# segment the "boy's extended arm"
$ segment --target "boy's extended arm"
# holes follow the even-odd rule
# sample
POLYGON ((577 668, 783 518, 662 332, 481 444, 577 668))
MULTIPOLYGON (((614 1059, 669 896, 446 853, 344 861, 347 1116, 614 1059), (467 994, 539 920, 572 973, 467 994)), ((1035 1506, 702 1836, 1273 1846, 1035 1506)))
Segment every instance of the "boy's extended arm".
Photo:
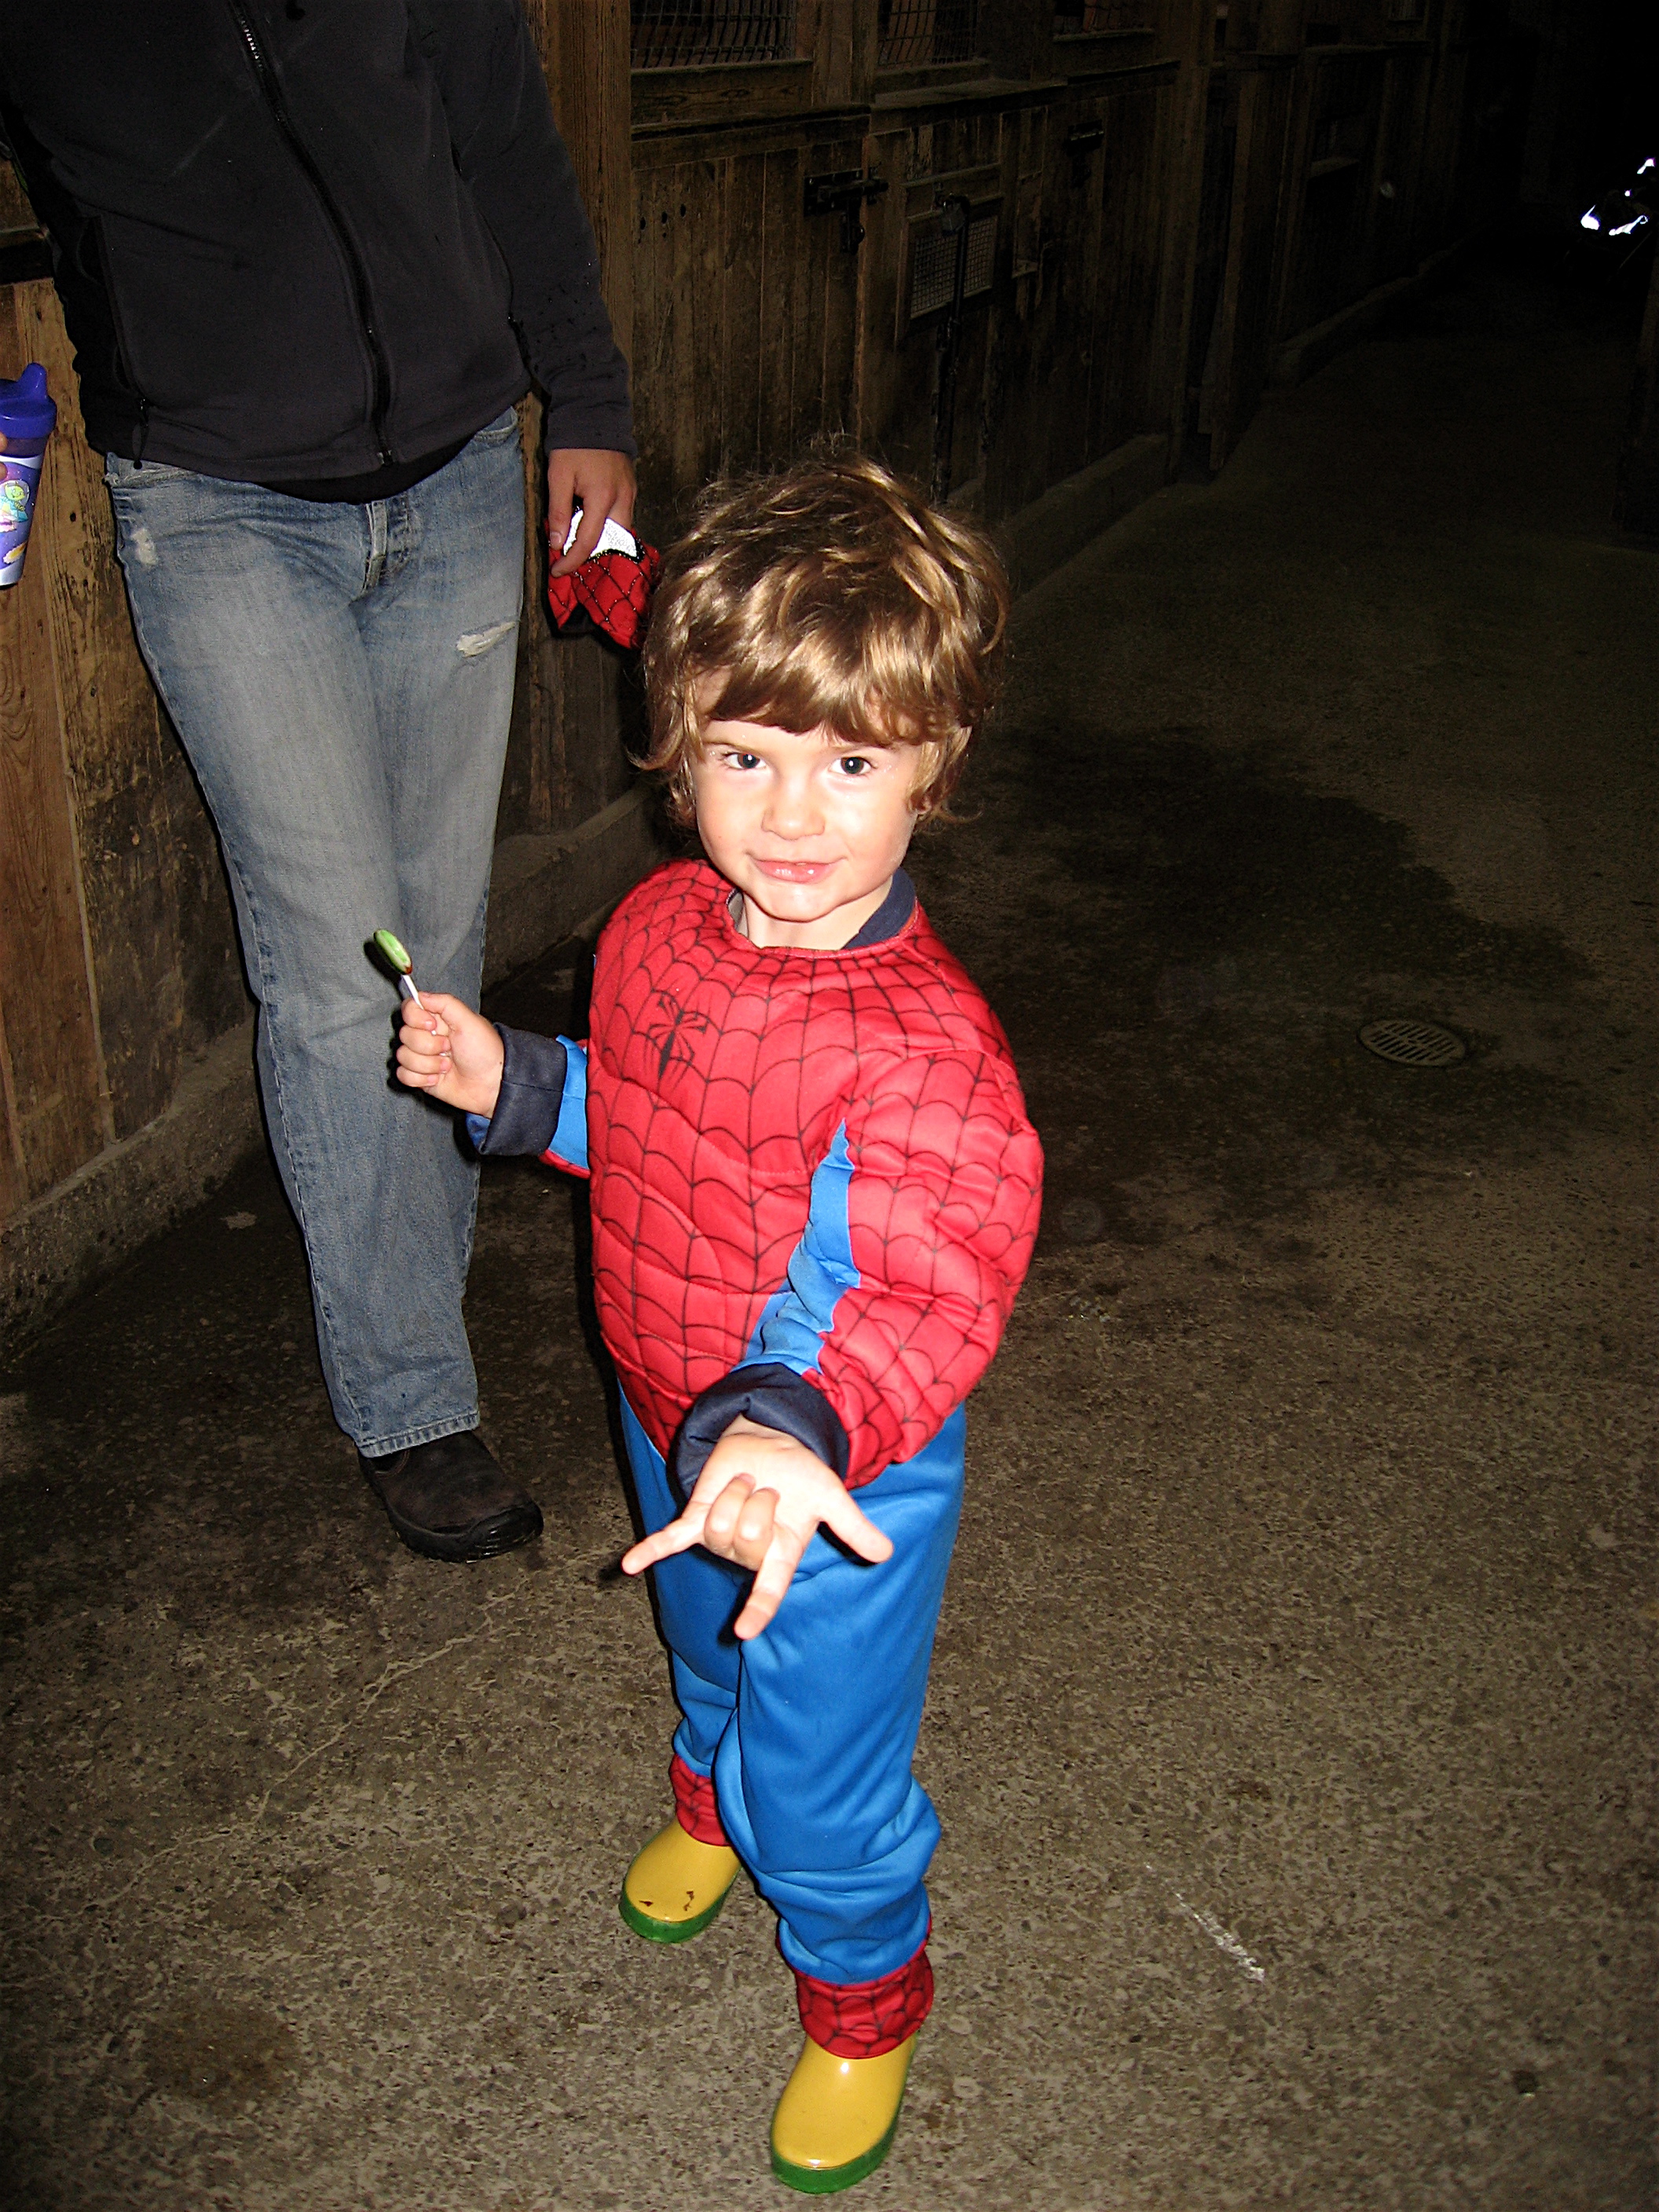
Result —
POLYGON ((1042 1156, 1009 1063, 989 1054, 919 1056, 895 1063, 849 1114, 813 1178, 810 1217, 781 1290, 769 1301, 742 1361, 694 1402, 681 1429, 673 1468, 683 1494, 690 1494, 714 1445, 739 1416, 798 1438, 852 1490, 923 1447, 976 1382, 993 1355, 1031 1255, 1040 1207, 1042 1156))

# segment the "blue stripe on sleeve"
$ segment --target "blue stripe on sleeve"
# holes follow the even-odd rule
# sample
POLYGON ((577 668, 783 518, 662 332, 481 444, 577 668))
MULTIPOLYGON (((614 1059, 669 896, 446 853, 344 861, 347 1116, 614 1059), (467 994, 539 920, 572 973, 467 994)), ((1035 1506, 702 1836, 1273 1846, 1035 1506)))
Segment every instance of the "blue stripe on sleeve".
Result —
POLYGON ((804 1376, 816 1366, 822 1342, 832 1328, 836 1306, 842 1297, 859 1286, 860 1278, 853 1261, 848 1220, 848 1194, 853 1171, 844 1123, 838 1127, 827 1154, 812 1175, 808 1221, 790 1261, 785 1285, 767 1302, 743 1360, 778 1364, 804 1376))
POLYGON ((557 1041, 565 1047, 565 1078, 557 1122, 547 1152, 562 1162, 585 1172, 588 1168, 586 1110, 587 1056, 586 1045, 562 1036, 557 1041))

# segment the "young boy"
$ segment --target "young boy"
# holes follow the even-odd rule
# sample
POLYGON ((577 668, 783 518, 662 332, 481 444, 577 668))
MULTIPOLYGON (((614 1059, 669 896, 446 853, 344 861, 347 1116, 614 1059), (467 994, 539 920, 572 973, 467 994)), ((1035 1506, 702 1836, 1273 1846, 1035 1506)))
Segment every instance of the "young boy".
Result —
POLYGON ((498 1030, 446 996, 404 1007, 399 1077, 467 1113, 481 1152, 533 1152, 591 1177, 597 1305, 623 1392, 622 1418, 647 1536, 623 1560, 631 1574, 652 1568, 681 1714, 671 1770, 677 1815, 629 1868, 621 1906, 629 1927, 656 1942, 686 1941, 713 1920, 741 1865, 775 1910, 807 2039, 772 2121, 774 2172, 811 2194, 848 2187, 878 2166, 891 2142, 916 2035, 933 2001, 925 1876, 939 1824, 910 1768, 962 1490, 965 1398, 991 1358, 1030 1259, 1040 1204, 1041 1156, 999 1024, 925 921, 902 865, 916 823, 942 810, 995 692, 1008 600, 999 563, 980 530, 923 504, 872 460, 848 456, 712 492, 663 573, 645 653, 651 756, 707 857, 661 867, 624 900, 599 943, 588 1046, 498 1030))

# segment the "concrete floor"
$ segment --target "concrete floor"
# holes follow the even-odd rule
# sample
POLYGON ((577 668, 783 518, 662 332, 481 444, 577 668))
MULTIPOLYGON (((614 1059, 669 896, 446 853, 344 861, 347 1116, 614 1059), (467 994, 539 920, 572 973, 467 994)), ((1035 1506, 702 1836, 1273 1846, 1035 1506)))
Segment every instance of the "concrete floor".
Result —
MULTIPOLYGON (((1659 1613, 1650 1564, 1654 767, 1659 561, 1605 530, 1631 354, 1622 331, 1522 280, 1481 274, 1265 410, 1220 481, 1167 491, 1021 604, 1013 702, 977 779, 978 822, 927 845, 918 868, 930 909, 1005 1014, 1050 1152, 1052 1189, 1035 1273, 972 1419, 969 1501, 920 1757, 945 1826, 934 1885, 939 1994, 894 2156, 855 2201, 913 2212, 1646 2207, 1652 2203, 1652 1903, 1658 1875, 1649 1693, 1659 1613), (1469 1055, 1443 1072, 1395 1071, 1357 1046, 1360 1023, 1395 1012, 1451 1024, 1469 1055)), ((423 1565, 397 1546, 327 1418, 295 1237, 261 1167, 88 1303, 5 1384, 6 2142, 7 2207, 301 2212, 776 2208, 764 2129, 797 2034, 769 1917, 746 1888, 698 1945, 663 1954, 633 1940, 613 1907, 626 1857, 665 1814, 670 1702, 645 1594, 611 1571, 629 1525, 577 1295, 578 1218, 568 1187, 529 1166, 487 1176, 471 1308, 490 1437, 547 1504, 540 1545, 470 1571, 423 1565)), ((515 988, 520 1019, 562 1016, 571 977, 554 964, 515 988)))

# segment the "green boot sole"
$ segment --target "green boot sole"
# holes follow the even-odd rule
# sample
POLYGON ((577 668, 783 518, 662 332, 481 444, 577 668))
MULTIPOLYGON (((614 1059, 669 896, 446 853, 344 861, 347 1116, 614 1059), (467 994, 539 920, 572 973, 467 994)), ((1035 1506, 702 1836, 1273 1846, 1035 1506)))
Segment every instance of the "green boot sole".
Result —
POLYGON ((775 2148, 771 2152, 771 2170, 775 2179, 801 2193, 828 2195, 852 2188, 878 2169, 887 2157, 895 2136, 900 2115, 896 2111, 888 2130, 877 2143, 853 2160, 832 2168, 811 2168, 796 2166, 781 2158, 775 2148))
POLYGON ((635 1906, 623 1890, 618 1898, 621 1917, 632 1931, 646 1940, 660 1944, 675 1944, 690 1941, 703 1932, 719 1915, 731 1893, 730 1887, 700 1914, 682 1922, 665 1922, 647 1916, 635 1906))

